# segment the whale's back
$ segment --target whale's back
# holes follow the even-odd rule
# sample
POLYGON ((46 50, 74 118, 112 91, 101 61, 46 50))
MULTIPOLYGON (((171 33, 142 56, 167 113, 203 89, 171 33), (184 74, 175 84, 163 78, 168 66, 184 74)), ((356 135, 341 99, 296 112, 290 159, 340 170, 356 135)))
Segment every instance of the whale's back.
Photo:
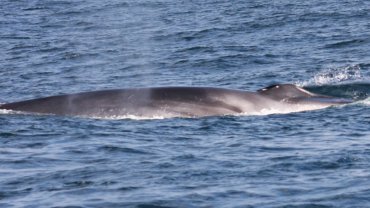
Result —
POLYGON ((182 116, 202 116, 240 113, 242 110, 237 106, 231 105, 223 101, 223 96, 241 92, 237 91, 215 88, 189 87, 158 87, 156 88, 139 88, 110 90, 87 92, 74 94, 53 96, 11 103, 0 106, 0 109, 6 109, 16 111, 44 114, 67 115, 72 115, 94 117, 106 117, 128 115, 148 117, 159 116, 169 117, 182 116))

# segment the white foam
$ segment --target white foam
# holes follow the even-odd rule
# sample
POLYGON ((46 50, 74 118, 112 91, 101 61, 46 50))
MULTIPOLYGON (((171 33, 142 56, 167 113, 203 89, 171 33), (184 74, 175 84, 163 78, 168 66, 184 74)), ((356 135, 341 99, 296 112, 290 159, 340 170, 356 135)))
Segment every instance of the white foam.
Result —
POLYGON ((98 116, 94 117, 96 116, 88 117, 89 118, 98 119, 115 120, 123 120, 127 119, 136 120, 159 120, 168 118, 172 118, 171 117, 161 116, 150 116, 152 117, 146 116, 128 115, 119 115, 115 116, 106 116, 102 117, 98 116))
POLYGON ((369 97, 365 99, 360 101, 355 102, 354 104, 361 104, 366 106, 370 106, 370 97, 369 97))
POLYGON ((244 116, 251 115, 262 115, 281 114, 285 114, 299 112, 316 110, 326 108, 330 106, 315 104, 294 104, 286 106, 286 104, 284 104, 285 106, 276 107, 270 108, 264 108, 259 111, 244 113, 237 114, 240 115, 244 116))
POLYGON ((0 114, 11 114, 14 112, 12 110, 0 109, 0 114))
MULTIPOLYGON (((322 109, 327 107, 329 106, 317 105, 290 105, 283 108, 284 107, 278 108, 280 107, 274 108, 265 108, 258 111, 255 111, 243 113, 229 114, 225 114, 224 116, 228 115, 239 116, 260 116, 274 114, 285 114, 297 112, 308 111, 322 109)), ((97 119, 118 120, 123 120, 127 119, 136 120, 158 120, 178 117, 179 118, 200 118, 197 116, 185 116, 163 115, 148 116, 126 115, 120 115, 118 116, 112 116, 102 117, 96 116, 91 118, 97 119)))
MULTIPOLYGON (((316 110, 325 108, 324 106, 320 105, 296 105, 288 107, 284 108, 266 108, 259 110, 261 111, 248 112, 244 113, 228 114, 222 115, 224 116, 228 115, 237 116, 259 116, 275 114, 285 114, 297 112, 316 110)), ((147 116, 125 115, 121 115, 119 116, 112 116, 102 117, 96 116, 98 117, 93 117, 91 118, 97 119, 118 120, 123 120, 127 119, 136 120, 159 120, 173 118, 200 118, 196 116, 195 117, 189 116, 174 116, 158 115, 149 117, 147 116)))

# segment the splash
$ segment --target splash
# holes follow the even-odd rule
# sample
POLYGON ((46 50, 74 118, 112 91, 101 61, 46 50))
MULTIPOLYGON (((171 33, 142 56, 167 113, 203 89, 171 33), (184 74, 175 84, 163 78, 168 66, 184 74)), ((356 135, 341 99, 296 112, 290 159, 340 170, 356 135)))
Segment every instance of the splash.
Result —
MULTIPOLYGON (((116 120, 123 120, 127 119, 136 120, 157 120, 161 119, 170 118, 163 115, 148 116, 144 116, 130 115, 129 114, 127 115, 107 116, 74 116, 77 117, 89 119, 93 119, 116 120)), ((30 115, 49 116, 53 116, 53 114, 47 114, 33 113, 18 111, 2 109, 0 109, 0 115, 3 114, 8 114, 13 115, 11 114, 30 115)))
POLYGON ((125 119, 134 120, 160 120, 168 118, 169 117, 161 116, 150 116, 152 117, 146 116, 127 115, 117 116, 119 115, 115 116, 106 116, 102 117, 98 116, 86 117, 87 118, 97 119, 114 120, 127 120, 125 119))
POLYGON ((10 110, 0 109, 0 114, 10 114, 13 112, 10 110))
POLYGON ((370 106, 370 97, 367 98, 367 99, 355 102, 357 103, 355 104, 361 104, 366 106, 370 106))
POLYGON ((345 82, 353 82, 364 81, 364 79, 361 73, 361 69, 360 65, 356 64, 358 65, 351 65, 342 67, 330 68, 324 70, 324 71, 320 72, 307 81, 299 82, 295 83, 300 86, 318 85, 322 85, 337 84, 345 82))
POLYGON ((315 93, 336 97, 350 98, 356 101, 362 100, 366 100, 369 96, 370 92, 369 89, 369 74, 362 70, 360 63, 355 65, 349 65, 341 67, 332 68, 328 68, 316 74, 310 79, 306 81, 301 82, 297 82, 296 85, 303 87, 308 90, 315 93))
MULTIPOLYGON (((293 105, 284 107, 268 108, 264 108, 260 110, 252 112, 244 113, 240 113, 230 114, 218 115, 221 116, 264 116, 274 114, 286 114, 299 112, 317 110, 329 107, 331 107, 329 106, 311 104, 309 105, 293 105)), ((86 118, 98 119, 115 120, 127 120, 125 119, 132 120, 158 120, 176 118, 201 118, 198 116, 174 116, 162 115, 148 116, 126 115, 121 115, 119 116, 107 116, 101 117, 97 116, 87 117, 86 118)), ((337 106, 332 106, 333 107, 339 107, 337 106)), ((210 117, 208 116, 202 116, 205 117, 210 117)))

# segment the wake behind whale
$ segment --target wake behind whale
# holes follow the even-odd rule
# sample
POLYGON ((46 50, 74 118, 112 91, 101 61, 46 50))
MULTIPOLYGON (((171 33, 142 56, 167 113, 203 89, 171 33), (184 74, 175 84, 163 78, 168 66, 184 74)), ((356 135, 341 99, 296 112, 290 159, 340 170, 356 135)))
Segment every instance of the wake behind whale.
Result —
POLYGON ((88 92, 47 97, 4 104, 0 106, 0 109, 15 111, 23 113, 45 114, 67 116, 73 116, 97 118, 160 118, 183 117, 222 116, 223 115, 255 115, 275 113, 287 113, 318 109, 324 108, 329 106, 349 103, 353 100, 339 98, 312 93, 292 84, 277 84, 252 92, 220 88, 204 87, 166 87, 119 89, 88 92))

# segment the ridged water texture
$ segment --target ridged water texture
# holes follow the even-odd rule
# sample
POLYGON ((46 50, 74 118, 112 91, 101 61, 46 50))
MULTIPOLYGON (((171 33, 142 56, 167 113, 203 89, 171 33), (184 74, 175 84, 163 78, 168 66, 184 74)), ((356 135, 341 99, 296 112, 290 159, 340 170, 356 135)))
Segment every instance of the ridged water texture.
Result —
POLYGON ((370 113, 369 109, 370 79, 370 2, 365 0, 353 1, 261 1, 242 1, 210 0, 188 1, 158 0, 98 1, 66 0, 62 1, 42 0, 0 0, 0 103, 67 93, 117 88, 163 86, 210 86, 253 91, 274 83, 295 83, 311 91, 356 100, 353 104, 297 113, 250 116, 230 116, 141 120, 131 119, 89 119, 70 117, 24 115, 1 111, 0 116, 0 207, 187 207, 370 207, 370 113))

